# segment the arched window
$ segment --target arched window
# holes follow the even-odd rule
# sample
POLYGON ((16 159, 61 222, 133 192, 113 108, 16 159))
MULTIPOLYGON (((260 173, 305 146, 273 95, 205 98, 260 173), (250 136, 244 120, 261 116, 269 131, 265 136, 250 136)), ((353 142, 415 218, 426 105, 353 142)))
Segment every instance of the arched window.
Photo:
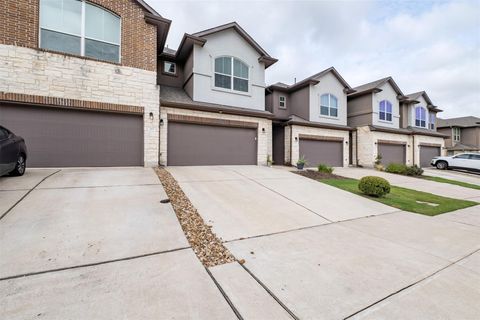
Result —
POLYGON ((415 126, 419 127, 426 128, 426 112, 425 108, 419 106, 415 108, 415 126))
POLYGON ((46 49, 78 55, 90 57, 101 60, 116 62, 120 62, 120 44, 121 36, 120 17, 98 6, 82 0, 40 0, 40 47, 46 49))
POLYGON ((338 117, 338 99, 332 94, 324 94, 321 96, 320 103, 320 114, 324 116, 338 117))
POLYGON ((392 120, 392 104, 390 101, 386 100, 382 100, 379 104, 379 119, 384 121, 388 121, 391 122, 392 120))
POLYGON ((214 83, 215 87, 237 91, 248 92, 249 71, 249 67, 244 63, 238 59, 233 57, 227 56, 222 57, 215 58, 215 76, 214 83))

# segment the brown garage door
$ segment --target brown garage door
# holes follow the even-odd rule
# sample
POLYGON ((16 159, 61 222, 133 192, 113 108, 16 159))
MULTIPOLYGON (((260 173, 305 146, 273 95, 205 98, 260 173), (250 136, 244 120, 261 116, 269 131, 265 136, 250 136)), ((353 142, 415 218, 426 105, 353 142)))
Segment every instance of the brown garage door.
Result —
POLYGON ((31 106, 11 105, 0 105, 0 123, 18 135, 22 136, 26 142, 28 154, 28 166, 33 167, 65 167, 88 166, 136 166, 143 165, 143 116, 112 113, 73 110, 31 106))
POLYGON ((331 166, 343 166, 343 141, 314 140, 306 139, 301 138, 299 144, 300 156, 304 156, 308 163, 307 166, 315 166, 319 164, 325 164, 331 166))
POLYGON ((169 122, 168 129, 167 164, 173 166, 200 165, 257 165, 257 129, 251 128, 230 127, 174 122, 169 122))
POLYGON ((378 152, 382 157, 381 163, 385 165, 387 165, 391 163, 400 163, 405 164, 406 160, 406 152, 405 145, 397 144, 389 144, 379 143, 378 146, 378 152))
POLYGON ((420 165, 421 167, 425 167, 430 166, 430 163, 433 157, 440 156, 440 147, 430 146, 420 146, 420 165))

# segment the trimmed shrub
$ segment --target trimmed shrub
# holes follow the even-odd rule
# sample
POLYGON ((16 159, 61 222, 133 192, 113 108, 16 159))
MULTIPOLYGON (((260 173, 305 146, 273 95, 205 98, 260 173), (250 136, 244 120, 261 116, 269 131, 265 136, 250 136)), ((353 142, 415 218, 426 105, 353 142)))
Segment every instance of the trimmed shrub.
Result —
POLYGON ((390 185, 388 181, 383 178, 374 176, 366 176, 361 179, 358 185, 359 190, 363 193, 370 196, 377 197, 382 197, 390 192, 390 185))
POLYGON ((330 174, 332 173, 334 169, 331 167, 324 164, 320 164, 316 167, 318 168, 318 172, 328 173, 330 174))
POLYGON ((404 173, 408 176, 421 176, 423 174, 424 170, 416 165, 412 165, 414 166, 407 167, 406 173, 404 173))
POLYGON ((404 164, 394 163, 390 163, 385 169, 386 172, 392 173, 405 175, 407 171, 408 167, 404 164))

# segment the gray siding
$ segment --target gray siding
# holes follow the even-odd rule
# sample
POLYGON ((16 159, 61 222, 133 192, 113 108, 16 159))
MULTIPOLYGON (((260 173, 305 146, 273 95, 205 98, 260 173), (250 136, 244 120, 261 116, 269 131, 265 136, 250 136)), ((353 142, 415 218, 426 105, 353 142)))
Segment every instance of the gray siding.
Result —
MULTIPOLYGON (((157 82, 159 85, 163 85, 175 87, 182 87, 184 83, 184 69, 183 65, 177 62, 176 65, 177 70, 176 75, 172 75, 164 73, 164 60, 158 60, 157 73, 157 82)), ((167 61, 172 61, 170 60, 166 60, 167 61)))
POLYGON ((287 102, 287 109, 289 107, 290 113, 305 119, 309 121, 309 106, 310 100, 309 95, 310 97, 310 87, 305 87, 294 92, 290 94, 290 98, 287 102))
POLYGON ((372 125, 373 118, 372 101, 372 94, 369 93, 364 95, 352 98, 348 98, 347 107, 347 125, 354 127, 366 126, 367 125, 372 125))

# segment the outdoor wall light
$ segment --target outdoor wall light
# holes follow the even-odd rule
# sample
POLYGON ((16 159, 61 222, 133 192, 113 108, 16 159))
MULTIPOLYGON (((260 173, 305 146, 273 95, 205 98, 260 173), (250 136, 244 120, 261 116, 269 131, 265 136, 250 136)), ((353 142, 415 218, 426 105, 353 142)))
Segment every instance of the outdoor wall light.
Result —
POLYGON ((348 141, 344 141, 346 142, 344 143, 348 145, 349 142, 348 141))
POLYGON ((162 119, 160 119, 160 125, 162 126, 164 124, 164 120, 162 119))
POLYGON ((295 137, 295 141, 298 141, 298 137, 295 137))
POLYGON ((153 112, 150 112, 149 115, 149 119, 151 120, 155 119, 154 118, 153 112))
POLYGON ((412 146, 408 145, 406 145, 410 148, 412 146))
POLYGON ((265 133, 265 128, 262 128, 262 133, 265 133))

